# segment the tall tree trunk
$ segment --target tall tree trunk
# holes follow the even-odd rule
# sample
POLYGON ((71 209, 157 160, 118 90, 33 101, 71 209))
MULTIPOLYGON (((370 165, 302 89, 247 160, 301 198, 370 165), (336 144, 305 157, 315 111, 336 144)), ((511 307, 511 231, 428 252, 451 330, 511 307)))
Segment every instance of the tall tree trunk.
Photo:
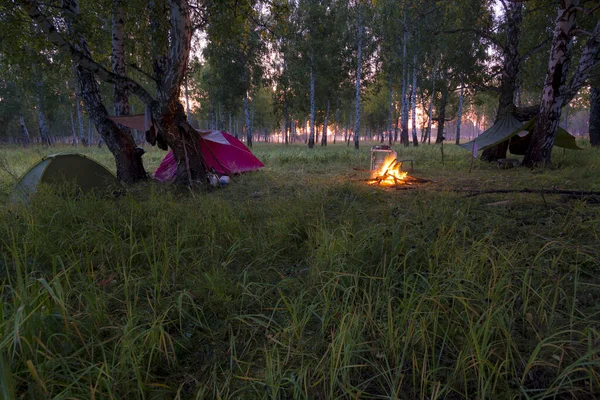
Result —
POLYGON ((287 106, 287 96, 284 90, 283 105, 283 113, 282 134, 282 140, 287 146, 288 142, 288 136, 289 118, 287 106))
POLYGON ((572 41, 571 31, 575 25, 576 9, 579 5, 579 0, 562 0, 555 26, 549 61, 541 100, 539 113, 532 134, 532 138, 522 164, 531 166, 551 163, 551 153, 560 120, 564 98, 566 78, 569 71, 572 49, 572 41))
POLYGON ((408 28, 406 25, 406 12, 404 15, 404 26, 403 49, 402 81, 401 99, 402 103, 401 112, 401 141, 404 146, 407 147, 409 146, 408 118, 409 112, 409 104, 408 99, 409 95, 408 90, 408 82, 407 59, 407 51, 406 47, 408 38, 408 28))
MULTIPOLYGON (((338 134, 339 124, 339 108, 336 108, 335 117, 334 134, 333 139, 333 143, 336 144, 336 139, 338 134)), ((339 102, 338 103, 339 105, 339 102)))
MULTIPOLYGON (((515 92, 517 88, 517 79, 519 72, 521 59, 519 55, 518 48, 521 31, 521 26, 523 10, 523 2, 507 2, 506 23, 506 38, 502 49, 503 53, 503 61, 501 74, 501 82, 499 90, 499 97, 498 106, 494 123, 506 116, 513 114, 515 108, 514 105, 515 92)), ((481 159, 487 161, 495 161, 506 157, 509 142, 506 141, 482 151, 481 159)))
POLYGON ((71 107, 69 108, 71 125, 72 135, 72 143, 71 141, 72 146, 76 146, 77 142, 77 136, 75 124, 73 115, 73 111, 71 107))
POLYGON ((328 124, 330 108, 330 100, 328 97, 327 104, 326 113, 323 127, 323 131, 321 143, 321 146, 327 146, 328 124))
POLYGON ((74 88, 76 112, 79 131, 79 140, 81 144, 85 147, 87 147, 87 140, 84 127, 82 107, 81 104, 81 99, 78 93, 77 89, 79 86, 77 80, 78 78, 75 64, 73 64, 73 70, 75 83, 74 88))
MULTIPOLYGON (((108 118, 108 113, 102 101, 95 74, 79 65, 77 71, 80 92, 85 104, 89 117, 93 120, 100 135, 115 158, 117 174, 118 178, 127 183, 133 183, 140 180, 146 179, 146 173, 143 166, 140 152, 136 151, 136 147, 130 133, 123 130, 108 118)), ((67 28, 76 39, 75 48, 85 56, 91 58, 87 43, 84 37, 73 29, 72 19, 68 19, 67 28)), ((68 11, 71 18, 80 14, 77 0, 63 0, 63 8, 68 11)))
POLYGON ((392 132, 393 104, 393 89, 392 74, 388 73, 389 94, 388 109, 387 134, 388 132, 388 142, 391 147, 392 144, 392 132))
POLYGON ((243 104, 244 112, 245 123, 246 133, 247 146, 252 148, 252 133, 251 128, 250 113, 248 101, 249 102, 247 91, 244 96, 243 104))
POLYGON ((358 17, 359 15, 358 27, 357 59, 356 86, 356 101, 355 118, 354 141, 354 145, 355 149, 359 149, 359 140, 360 118, 361 96, 360 97, 361 81, 362 57, 362 42, 363 30, 362 11, 361 4, 359 1, 358 8, 358 17))
POLYGON ((532 135, 532 140, 523 161, 524 165, 548 164, 551 160, 551 152, 556 135, 561 114, 561 108, 563 104, 568 104, 587 81, 593 68, 599 65, 600 61, 598 54, 600 50, 600 20, 598 20, 582 51, 576 70, 568 85, 565 84, 570 62, 572 39, 570 30, 576 26, 574 21, 575 15, 580 9, 578 0, 565 2, 559 11, 550 55, 550 59, 537 120, 532 135))
MULTIPOLYGON (((256 101, 253 100, 255 100, 253 97, 252 105, 250 123, 251 131, 253 132, 255 131, 254 126, 255 117, 256 101)), ((260 133, 257 133, 257 137, 259 141, 259 139, 260 133)), ((259 132, 258 128, 255 132, 259 132)))
MULTIPOLYGON (((247 143, 246 143, 248 147, 252 147, 252 132, 250 111, 249 106, 248 90, 247 88, 244 94, 243 104, 244 116, 246 136, 247 143)), ((246 84, 247 74, 245 68, 242 72, 242 81, 246 84)))
POLYGON ((445 140, 444 136, 445 112, 448 95, 448 91, 445 87, 442 91, 442 96, 440 102, 440 108, 439 106, 437 121, 438 127, 436 139, 436 144, 440 143, 445 140))
POLYGON ((460 144, 461 127, 463 110, 464 88, 464 86, 462 82, 461 83, 459 98, 459 103, 458 107, 457 116, 456 135, 455 142, 457 145, 460 144))
POLYGON ((438 60, 436 57, 436 60, 433 71, 432 88, 431 99, 429 105, 428 113, 428 117, 427 136, 428 144, 431 144, 431 135, 433 116, 433 106, 435 98, 435 90, 436 76, 438 64, 438 60))
POLYGON ((416 65, 417 59, 416 54, 413 58, 413 70, 412 68, 413 75, 411 91, 411 104, 412 114, 411 118, 412 122, 412 138, 414 147, 418 147, 419 143, 417 132, 416 109, 417 79, 417 72, 416 65))
POLYGON ((311 53, 310 76, 310 132, 308 140, 308 147, 313 149, 315 141, 315 85, 314 68, 314 64, 313 60, 314 56, 312 52, 311 53))
MULTIPOLYGON (((84 83, 81 79, 87 79, 86 89, 95 91, 98 96, 88 93, 89 108, 96 108, 96 115, 92 116, 88 109, 88 113, 95 122, 97 129, 101 134, 108 147, 115 156, 117 167, 117 176, 122 180, 129 183, 145 180, 147 176, 141 158, 142 153, 136 149, 136 144, 130 129, 125 127, 118 127, 113 123, 109 123, 106 111, 99 96, 97 84, 93 84, 91 80, 96 78, 89 71, 78 68, 82 94, 84 90, 84 83), (99 129, 99 125, 103 125, 103 129, 99 129)), ((125 49, 125 41, 123 0, 113 0, 112 37, 112 71, 122 76, 126 76, 125 49)), ((127 90, 120 85, 114 85, 114 111, 116 116, 129 115, 130 109, 127 90)), ((88 54, 87 43, 81 43, 88 54)))
POLYGON ((593 147, 600 147, 600 85, 596 84, 592 85, 590 97, 589 129, 590 142, 593 147))
POLYGON ((35 89, 36 87, 36 99, 38 115, 38 120, 40 136, 42 144, 50 146, 51 142, 49 136, 46 116, 45 109, 42 99, 43 88, 43 84, 39 75, 39 70, 36 76, 35 89))
POLYGON ((19 114, 19 118, 21 135, 21 142, 24 147, 28 147, 30 143, 30 136, 24 120, 23 114, 19 114))

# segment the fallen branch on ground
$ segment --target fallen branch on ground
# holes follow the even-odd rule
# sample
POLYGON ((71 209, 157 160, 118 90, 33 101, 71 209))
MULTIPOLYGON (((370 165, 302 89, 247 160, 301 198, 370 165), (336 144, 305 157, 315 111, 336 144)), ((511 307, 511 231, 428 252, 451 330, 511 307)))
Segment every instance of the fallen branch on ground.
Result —
POLYGON ((567 195, 580 198, 585 197, 596 196, 600 196, 600 192, 598 191, 567 190, 553 189, 528 189, 503 189, 481 190, 459 189, 454 189, 451 191, 458 192, 469 192, 469 194, 464 197, 472 197, 484 194, 513 193, 547 194, 567 195))

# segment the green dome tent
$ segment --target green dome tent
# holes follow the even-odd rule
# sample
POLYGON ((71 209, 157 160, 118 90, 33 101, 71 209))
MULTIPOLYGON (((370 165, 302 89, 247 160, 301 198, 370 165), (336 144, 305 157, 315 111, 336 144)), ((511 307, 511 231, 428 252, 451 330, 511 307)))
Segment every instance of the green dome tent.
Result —
POLYGON ((116 177, 110 171, 100 164, 93 160, 83 155, 74 153, 65 153, 46 156, 39 162, 28 170, 20 179, 15 188, 12 197, 13 201, 26 200, 37 190, 39 184, 55 185, 74 184, 81 192, 100 191, 106 191, 112 188, 120 187, 120 184, 116 177))

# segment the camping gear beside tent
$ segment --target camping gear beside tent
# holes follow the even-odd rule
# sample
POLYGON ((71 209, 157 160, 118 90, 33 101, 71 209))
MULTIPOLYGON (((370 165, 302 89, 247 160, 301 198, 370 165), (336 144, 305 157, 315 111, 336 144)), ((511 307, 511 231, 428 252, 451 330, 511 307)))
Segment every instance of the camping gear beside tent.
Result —
MULTIPOLYGON (((533 129, 535 125, 535 118, 525 123, 523 123, 510 114, 500 119, 496 123, 473 140, 459 145, 461 147, 472 152, 474 144, 478 150, 484 150, 490 147, 498 144, 510 139, 509 150, 512 154, 520 155, 524 155, 530 143, 533 129), (523 136, 517 135, 524 131, 529 133, 523 136)), ((573 150, 583 150, 575 144, 575 138, 562 128, 559 127, 555 141, 555 146, 573 150)))
MULTIPOLYGON (((213 170, 220 175, 229 175, 252 171, 262 168, 264 164, 254 156, 248 148, 240 141, 228 133, 220 131, 198 131, 202 154, 208 168, 213 170)), ((177 167, 173 152, 169 151, 154 174, 155 179, 162 181, 169 181, 175 179, 177 167)))
POLYGON ((75 153, 64 153, 46 156, 42 160, 32 167, 21 177, 14 190, 12 198, 14 201, 23 200, 27 200, 29 196, 36 192, 40 183, 50 185, 73 184, 82 192, 89 192, 95 190, 104 191, 121 186, 116 176, 103 166, 95 161, 83 155, 75 153))

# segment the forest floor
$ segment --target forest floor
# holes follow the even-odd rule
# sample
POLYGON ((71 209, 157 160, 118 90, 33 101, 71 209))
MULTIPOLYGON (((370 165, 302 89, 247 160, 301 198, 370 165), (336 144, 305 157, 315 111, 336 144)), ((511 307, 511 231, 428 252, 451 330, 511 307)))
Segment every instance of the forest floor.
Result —
MULTIPOLYGON (((362 143, 360 152, 340 144, 314 148, 257 143, 253 150, 266 166, 262 171, 236 177, 229 186, 203 194, 152 182, 136 185, 118 199, 65 197, 43 189, 28 206, 9 204, 8 197, 16 178, 44 155, 61 151, 80 151, 110 167, 113 159, 105 148, 0 149, 0 398, 188 399, 369 398, 433 399, 594 398, 600 391, 600 203, 584 199, 568 199, 561 196, 517 193, 468 196, 453 189, 571 189, 600 191, 600 148, 574 152, 554 151, 554 168, 532 170, 520 167, 507 170, 476 160, 469 174, 470 153, 447 144, 443 166, 439 146, 398 149, 401 157, 415 160, 412 175, 432 181, 407 191, 368 186, 357 168, 368 169, 369 145, 362 143)), ((155 170, 165 153, 152 149, 143 157, 148 171, 155 170)))

